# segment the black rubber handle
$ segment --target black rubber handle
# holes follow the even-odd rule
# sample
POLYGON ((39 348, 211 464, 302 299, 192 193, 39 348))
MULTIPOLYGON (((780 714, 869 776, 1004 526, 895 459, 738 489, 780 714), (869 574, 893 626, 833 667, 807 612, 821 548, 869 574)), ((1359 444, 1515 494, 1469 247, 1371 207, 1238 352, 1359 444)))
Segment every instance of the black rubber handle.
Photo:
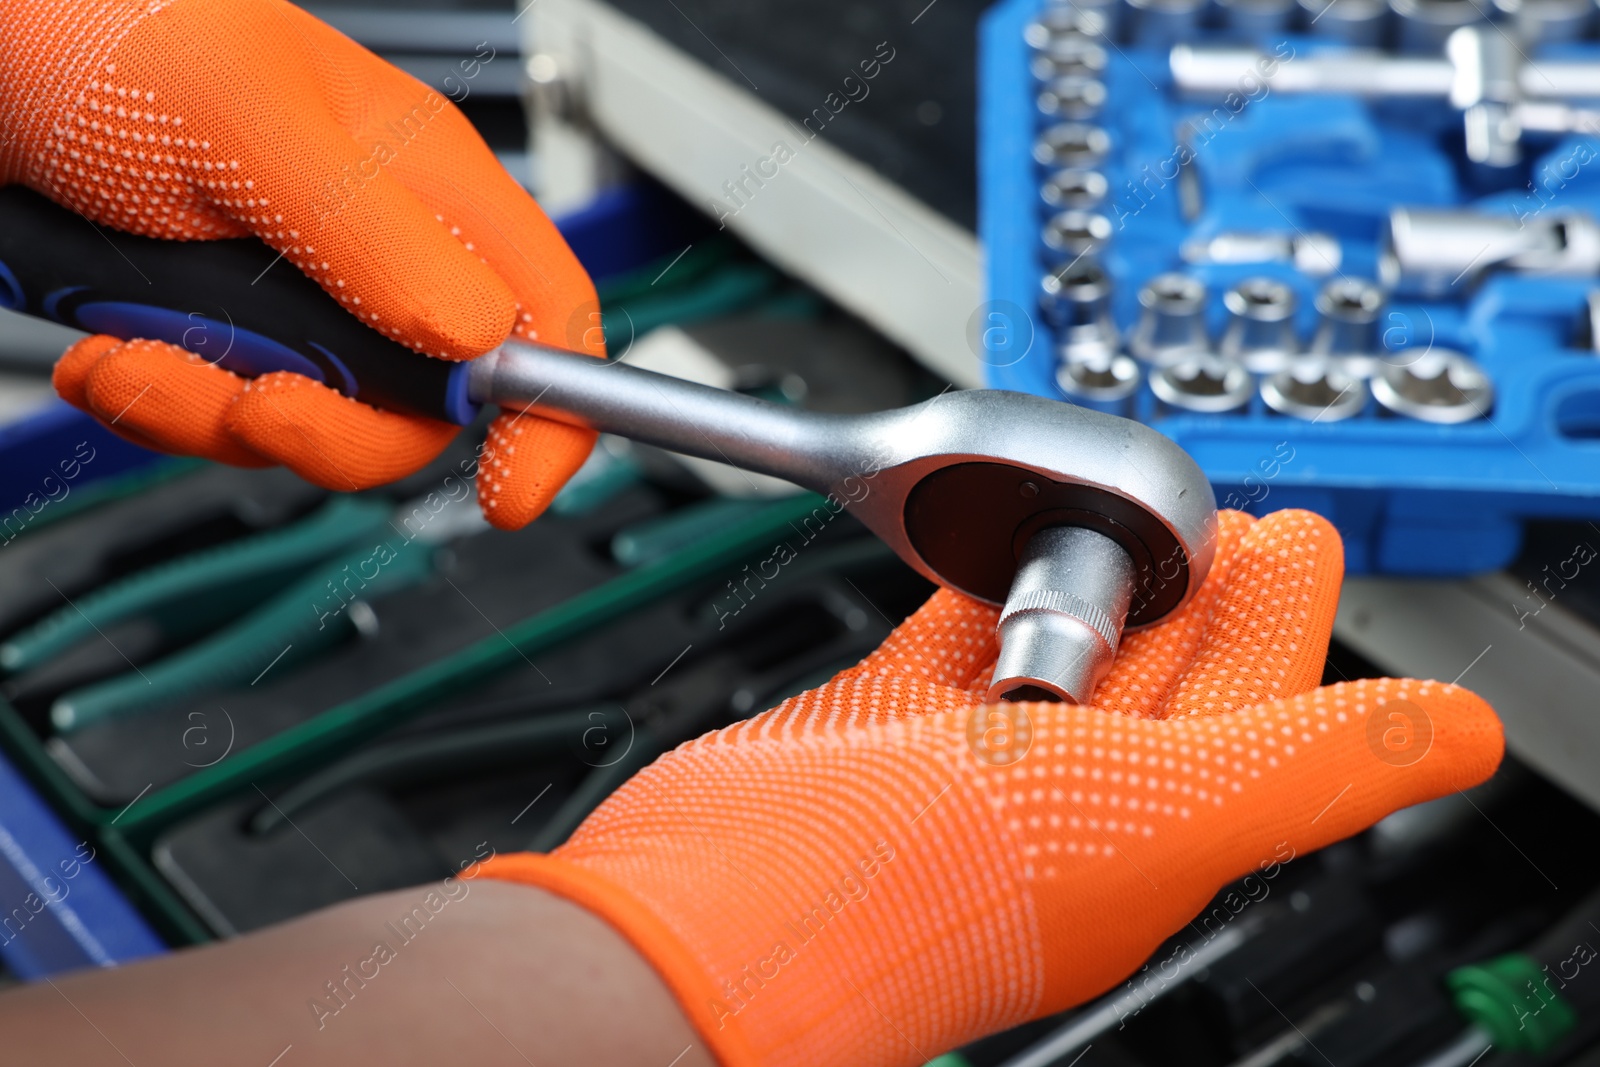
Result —
POLYGON ((360 322, 315 283, 254 238, 207 241, 169 241, 130 235, 96 224, 22 186, 0 187, 0 305, 94 333, 168 341, 247 378, 284 369, 300 373, 374 406, 466 425, 477 413, 467 394, 467 365, 429 358, 400 345, 360 322))

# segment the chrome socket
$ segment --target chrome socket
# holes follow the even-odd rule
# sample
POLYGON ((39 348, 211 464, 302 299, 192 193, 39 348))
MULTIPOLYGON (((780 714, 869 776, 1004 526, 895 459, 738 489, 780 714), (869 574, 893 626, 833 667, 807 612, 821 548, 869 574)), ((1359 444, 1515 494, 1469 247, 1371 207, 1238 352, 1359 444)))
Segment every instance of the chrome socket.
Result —
POLYGON ((1126 415, 1133 395, 1140 384, 1141 374, 1138 364, 1129 356, 1111 349, 1102 349, 1092 353, 1066 357, 1057 368, 1056 382, 1063 395, 1080 404, 1113 414, 1126 415))
POLYGON ((1138 359, 1159 366, 1167 366, 1208 351, 1210 346, 1205 323, 1206 288, 1199 280, 1180 273, 1164 273, 1149 280, 1139 291, 1140 318, 1129 340, 1128 351, 1138 359))
POLYGON ((1024 41, 1035 51, 1049 53, 1062 42, 1074 37, 1104 37, 1110 24, 1109 13, 1113 6, 1109 4, 1091 6, 1061 3, 1048 6, 1024 28, 1024 41))
POLYGON ((1494 388, 1488 376, 1478 364, 1459 352, 1433 348, 1405 365, 1386 363, 1379 367, 1371 386, 1374 397, 1385 409, 1399 415, 1436 424, 1457 424, 1485 417, 1493 406, 1494 388))
POLYGON ((1399 43, 1402 50, 1417 53, 1439 54, 1450 34, 1459 28, 1487 21, 1487 9, 1474 0, 1389 0, 1390 8, 1399 22, 1399 43))
POLYGON ((1296 0, 1217 0, 1232 35, 1260 44, 1268 44, 1280 39, 1288 31, 1296 9, 1296 0))
POLYGON ((1372 49, 1380 46, 1389 10, 1384 0, 1298 0, 1311 33, 1355 46, 1372 49))
POLYGON ((1125 550, 1103 534, 1081 527, 1050 527, 1033 534, 1026 544, 996 630, 1001 649, 987 695, 987 701, 1050 700, 1085 703, 1110 669, 1130 607, 1136 574, 1134 564, 1125 550))
POLYGON ((1211 353, 1204 353, 1188 357, 1174 364, 1152 370, 1150 377, 1150 388, 1158 400, 1168 408, 1176 411, 1206 414, 1221 414, 1241 410, 1247 406, 1255 390, 1253 377, 1239 364, 1211 353))
POLYGON ((1055 210, 1097 208, 1104 202, 1109 190, 1108 181, 1100 171, 1078 168, 1057 171, 1042 183, 1040 190, 1041 198, 1048 207, 1055 210))
POLYGON ((1367 389, 1364 383, 1341 368, 1336 362, 1319 357, 1303 357, 1295 360, 1288 368, 1262 379, 1260 390, 1262 399, 1270 409, 1284 415, 1311 422, 1338 422, 1358 414, 1366 405, 1367 389))
POLYGON ((1325 283, 1315 299, 1315 307, 1319 314, 1319 325, 1309 350, 1312 355, 1334 360, 1348 374, 1361 379, 1371 378, 1382 359, 1379 334, 1380 317, 1384 306, 1384 294, 1377 285, 1364 279, 1338 278, 1325 283))
POLYGON ((1098 38, 1082 34, 1069 34, 1052 41, 1045 49, 1036 50, 1029 62, 1029 70, 1035 82, 1044 85, 1062 77, 1073 76, 1100 78, 1107 69, 1109 56, 1106 49, 1098 38))
POLYGON ((1046 317, 1057 330, 1060 338, 1057 351, 1063 362, 1097 358, 1117 350, 1119 335, 1110 310, 1111 280, 1099 263, 1091 258, 1083 258, 1045 275, 1041 282, 1043 308, 1046 317))
POLYGON ((1298 350, 1294 321, 1297 302, 1294 292, 1288 285, 1270 277, 1257 277, 1243 280, 1225 293, 1223 302, 1231 316, 1219 345, 1219 353, 1226 358, 1236 360, 1248 370, 1258 374, 1273 374, 1286 368, 1298 350))
POLYGON ((1105 129, 1093 124, 1077 122, 1066 122, 1053 125, 1041 133, 1035 142, 1033 152, 1036 162, 1051 169, 1070 168, 1097 168, 1105 161, 1111 149, 1111 137, 1105 129))
POLYGON ((1075 209, 1070 209, 1051 216, 1041 232, 1041 240, 1052 262, 1070 261, 1098 252, 1112 237, 1112 224, 1106 216, 1097 212, 1075 209))
POLYGON ((1180 42, 1193 39, 1197 32, 1199 20, 1205 6, 1205 0, 1127 0, 1132 28, 1132 38, 1141 47, 1164 49, 1180 42))
POLYGON ((1494 6, 1514 29, 1513 36, 1527 47, 1562 41, 1574 40, 1584 37, 1596 22, 1596 6, 1593 0, 1494 0, 1494 6))
POLYGON ((1084 75, 1067 75, 1055 79, 1045 85, 1036 96, 1036 106, 1041 115, 1051 119, 1077 120, 1091 118, 1098 114, 1105 103, 1107 95, 1104 83, 1096 78, 1084 75))

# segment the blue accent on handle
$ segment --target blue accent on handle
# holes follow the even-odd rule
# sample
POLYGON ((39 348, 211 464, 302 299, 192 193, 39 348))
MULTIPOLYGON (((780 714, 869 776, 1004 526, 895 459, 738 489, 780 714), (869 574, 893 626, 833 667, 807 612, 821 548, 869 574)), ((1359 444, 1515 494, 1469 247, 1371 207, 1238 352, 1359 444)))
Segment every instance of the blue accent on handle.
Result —
POLYGON ((9 762, 0 756, 0 912, 6 920, 0 927, 0 959, 20 978, 31 980, 87 966, 110 966, 165 952, 165 946, 110 880, 104 860, 89 843, 71 833, 39 799, 9 762))
POLYGON ((10 310, 20 311, 24 306, 25 298, 20 282, 4 262, 0 260, 0 306, 10 310))
POLYGON ((359 391, 359 382, 342 360, 326 347, 315 342, 306 342, 324 356, 342 376, 345 386, 341 391, 350 398, 357 398, 359 391))
POLYGON ((448 380, 444 409, 449 420, 463 426, 470 425, 478 416, 481 406, 470 399, 469 388, 470 363, 464 362, 452 368, 448 380))
POLYGON ((42 310, 50 319, 68 325, 74 325, 62 319, 58 310, 60 301, 76 293, 86 291, 87 287, 81 286, 72 286, 62 289, 56 290, 48 294, 42 302, 42 310))
POLYGON ((326 376, 321 368, 305 356, 266 336, 196 314, 138 304, 114 301, 96 301, 79 305, 74 312, 74 324, 88 331, 126 338, 142 338, 165 341, 179 346, 231 371, 251 378, 277 371, 290 371, 326 384, 326 376), (214 351, 216 344, 223 347, 221 354, 214 351))

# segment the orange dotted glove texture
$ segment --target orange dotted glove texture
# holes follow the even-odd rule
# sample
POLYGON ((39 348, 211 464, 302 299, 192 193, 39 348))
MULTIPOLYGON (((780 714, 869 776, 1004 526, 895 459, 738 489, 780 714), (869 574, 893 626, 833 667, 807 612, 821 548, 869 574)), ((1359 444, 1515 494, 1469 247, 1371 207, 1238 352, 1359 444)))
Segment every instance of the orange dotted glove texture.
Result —
MULTIPOLYGON (((587 335, 568 328, 597 306, 592 284, 556 230, 449 100, 283 0, 0 0, 0 183, 21 182, 101 224, 148 236, 181 240, 257 236, 314 279, 368 325, 432 357, 459 360, 479 356, 511 334, 580 350, 587 335)), ((365 489, 412 472, 441 452, 458 428, 358 404, 311 380, 281 373, 249 383, 166 344, 95 337, 76 345, 56 370, 56 386, 64 397, 140 444, 239 465, 283 464, 333 490, 365 489)), ((478 493, 490 522, 511 529, 533 519, 589 453, 593 433, 510 411, 495 421, 478 493)))
POLYGON ((484 873, 559 892, 607 919, 655 965, 710 1048, 730 1067, 835 1063, 911 1066, 988 1033, 1067 1008, 1115 985, 1202 908, 1221 886, 1259 867, 1351 835, 1393 810, 1481 782, 1497 767, 1503 746, 1499 722, 1482 699, 1453 685, 1405 680, 1361 681, 1317 689, 1342 577, 1342 545, 1328 522, 1306 512, 1281 511, 1258 521, 1235 511, 1221 515, 1215 566, 1194 601, 1168 623, 1127 637, 1094 706, 981 703, 995 657, 995 609, 940 591, 862 664, 760 716, 681 746, 631 779, 551 855, 497 858, 484 873), (1392 735, 1392 722, 1411 728, 1408 744, 1392 735))

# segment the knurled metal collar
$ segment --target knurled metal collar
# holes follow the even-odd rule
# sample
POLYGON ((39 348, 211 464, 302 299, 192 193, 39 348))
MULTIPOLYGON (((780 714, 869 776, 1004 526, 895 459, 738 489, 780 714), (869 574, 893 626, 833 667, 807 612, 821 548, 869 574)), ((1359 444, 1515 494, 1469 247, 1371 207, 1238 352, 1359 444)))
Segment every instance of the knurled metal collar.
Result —
POLYGON ((1029 591, 1007 601, 999 621, 1002 626, 1010 618, 1020 614, 1045 612, 1066 615, 1088 626, 1101 636, 1112 650, 1118 647, 1120 628, 1102 608, 1070 592, 1046 589, 1029 591))

